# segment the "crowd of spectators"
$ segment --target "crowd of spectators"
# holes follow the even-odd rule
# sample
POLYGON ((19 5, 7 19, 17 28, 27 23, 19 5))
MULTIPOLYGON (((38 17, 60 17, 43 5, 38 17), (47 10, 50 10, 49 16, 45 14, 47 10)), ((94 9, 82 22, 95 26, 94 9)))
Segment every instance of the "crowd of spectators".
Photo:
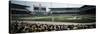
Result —
POLYGON ((88 24, 84 25, 80 24, 74 25, 75 24, 70 25, 66 25, 64 24, 60 25, 52 24, 48 24, 36 23, 32 23, 22 22, 18 23, 20 22, 14 22, 10 24, 9 32, 12 33, 25 33, 34 32, 38 32, 51 31, 55 31, 68 30, 72 30, 83 29, 87 29, 96 28, 96 24, 90 24, 86 25, 88 24))

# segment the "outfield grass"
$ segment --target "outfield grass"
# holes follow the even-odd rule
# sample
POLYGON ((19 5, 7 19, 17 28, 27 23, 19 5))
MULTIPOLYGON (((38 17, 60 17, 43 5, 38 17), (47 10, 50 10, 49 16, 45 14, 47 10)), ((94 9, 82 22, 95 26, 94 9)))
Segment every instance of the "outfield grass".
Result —
POLYGON ((95 22, 96 20, 95 21, 95 16, 43 16, 39 17, 35 16, 37 17, 27 17, 21 18, 19 19, 25 20, 38 21, 48 21, 61 22, 71 22, 84 23, 95 22))

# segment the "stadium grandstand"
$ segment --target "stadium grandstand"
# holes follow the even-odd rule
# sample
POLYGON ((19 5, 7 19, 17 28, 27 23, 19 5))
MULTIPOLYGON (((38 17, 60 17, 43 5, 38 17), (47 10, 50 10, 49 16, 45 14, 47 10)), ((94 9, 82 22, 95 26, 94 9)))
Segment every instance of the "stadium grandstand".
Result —
POLYGON ((30 6, 28 6, 16 4, 9 2, 9 11, 10 9, 9 13, 12 17, 12 15, 15 16, 30 16, 27 14, 30 14, 30 11, 25 8, 30 6))
POLYGON ((38 32, 53 31, 57 31, 68 30, 72 30, 85 29, 89 29, 96 28, 96 6, 92 5, 81 5, 69 4, 65 4, 53 3, 49 3, 35 2, 28 2, 30 3, 23 1, 13 1, 11 2, 10 0, 9 5, 9 12, 10 20, 9 27, 10 25, 9 30, 9 32, 12 33, 23 33, 38 32), (25 2, 26 5, 24 5, 25 2), (32 8, 32 12, 31 9, 30 8, 32 8), (30 5, 32 6, 27 6, 30 5))

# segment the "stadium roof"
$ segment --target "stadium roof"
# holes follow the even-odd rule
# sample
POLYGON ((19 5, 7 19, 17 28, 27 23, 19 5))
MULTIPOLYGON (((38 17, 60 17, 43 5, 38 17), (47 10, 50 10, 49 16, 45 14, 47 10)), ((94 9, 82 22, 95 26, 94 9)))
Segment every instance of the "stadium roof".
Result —
POLYGON ((91 7, 97 7, 93 5, 85 5, 80 8, 91 7))
POLYGON ((25 7, 30 7, 28 6, 17 4, 11 3, 10 5, 12 6, 16 6, 25 7))

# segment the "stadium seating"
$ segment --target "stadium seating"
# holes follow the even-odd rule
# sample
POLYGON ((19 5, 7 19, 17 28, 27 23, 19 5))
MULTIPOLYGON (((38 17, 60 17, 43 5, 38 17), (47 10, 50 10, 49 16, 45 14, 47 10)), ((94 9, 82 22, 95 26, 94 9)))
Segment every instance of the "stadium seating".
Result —
POLYGON ((85 25, 79 24, 75 25, 71 24, 73 25, 63 25, 65 24, 61 25, 58 25, 54 24, 56 25, 52 24, 48 24, 36 23, 31 24, 33 23, 21 22, 22 23, 17 22, 13 22, 15 23, 11 23, 10 28, 10 33, 25 33, 34 32, 38 32, 51 31, 56 31, 67 30, 71 30, 84 29, 96 28, 96 25, 94 24, 85 25))

